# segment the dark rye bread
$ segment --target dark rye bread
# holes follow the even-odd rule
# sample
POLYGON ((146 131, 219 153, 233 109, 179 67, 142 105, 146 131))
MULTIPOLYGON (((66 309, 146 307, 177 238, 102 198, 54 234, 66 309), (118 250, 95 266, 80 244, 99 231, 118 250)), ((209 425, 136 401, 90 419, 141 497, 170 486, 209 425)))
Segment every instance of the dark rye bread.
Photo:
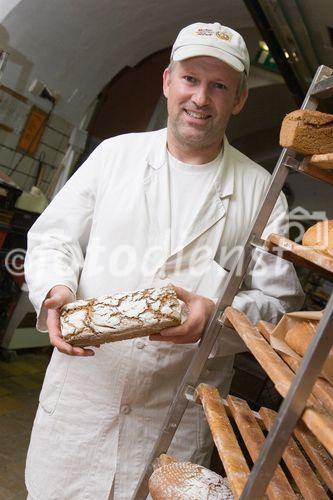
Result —
POLYGON ((297 110, 287 114, 283 121, 280 132, 280 145, 284 147, 291 148, 305 155, 333 153, 333 115, 311 110, 297 110))
POLYGON ((62 308, 60 318, 62 334, 65 340, 73 346, 90 346, 148 335, 158 332, 167 327, 178 326, 181 322, 181 304, 172 285, 160 288, 152 288, 126 293, 119 293, 86 300, 80 300, 67 304, 62 308))

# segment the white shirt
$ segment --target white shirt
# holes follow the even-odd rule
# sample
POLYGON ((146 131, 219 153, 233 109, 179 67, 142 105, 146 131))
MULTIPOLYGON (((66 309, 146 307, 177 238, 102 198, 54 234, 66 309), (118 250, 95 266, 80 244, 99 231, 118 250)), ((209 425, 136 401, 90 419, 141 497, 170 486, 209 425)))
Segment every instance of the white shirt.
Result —
POLYGON ((216 158, 210 162, 198 165, 187 164, 177 159, 168 152, 168 159, 170 182, 171 225, 171 251, 174 252, 178 248, 183 246, 184 238, 189 231, 200 209, 205 202, 211 187, 216 177, 222 156, 222 148, 216 158))

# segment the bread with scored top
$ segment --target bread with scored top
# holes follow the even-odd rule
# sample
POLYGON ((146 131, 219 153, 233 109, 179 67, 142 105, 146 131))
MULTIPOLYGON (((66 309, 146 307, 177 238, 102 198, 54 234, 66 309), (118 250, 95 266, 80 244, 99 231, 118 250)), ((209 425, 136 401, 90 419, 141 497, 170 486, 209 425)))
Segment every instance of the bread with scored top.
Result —
POLYGON ((67 304, 62 308, 60 318, 62 335, 66 341, 72 345, 81 347, 99 345, 105 343, 145 336, 160 332, 163 328, 178 326, 181 322, 181 302, 177 297, 175 289, 171 284, 164 287, 147 289, 126 293, 119 293, 86 300, 80 300, 67 304))
POLYGON ((149 480, 149 491, 153 500, 232 500, 234 497, 229 486, 228 480, 220 476, 214 472, 199 465, 188 462, 171 462, 156 469, 151 476, 149 480))

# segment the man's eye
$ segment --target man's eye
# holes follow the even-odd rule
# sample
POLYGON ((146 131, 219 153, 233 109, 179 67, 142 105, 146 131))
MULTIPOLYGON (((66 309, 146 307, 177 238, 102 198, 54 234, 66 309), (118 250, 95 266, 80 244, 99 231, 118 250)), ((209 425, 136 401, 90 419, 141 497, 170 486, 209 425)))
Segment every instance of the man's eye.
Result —
POLYGON ((217 88, 222 90, 226 90, 227 89, 226 85, 222 84, 224 83, 217 82, 214 84, 215 88, 217 88))
POLYGON ((195 78, 192 76, 186 75, 183 77, 187 82, 192 83, 196 82, 195 81, 195 78))

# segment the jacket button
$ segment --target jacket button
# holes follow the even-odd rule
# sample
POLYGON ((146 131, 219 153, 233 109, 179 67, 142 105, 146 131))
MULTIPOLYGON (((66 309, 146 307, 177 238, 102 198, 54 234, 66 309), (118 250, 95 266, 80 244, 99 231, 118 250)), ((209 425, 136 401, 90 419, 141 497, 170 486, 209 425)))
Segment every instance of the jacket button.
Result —
POLYGON ((130 406, 126 405, 123 405, 121 408, 121 412, 122 414, 126 414, 130 413, 131 409, 130 406))
POLYGON ((160 272, 159 270, 158 277, 163 280, 167 278, 167 275, 165 271, 161 270, 160 272))
POLYGON ((136 344, 137 349, 143 349, 145 347, 145 343, 144 342, 140 340, 141 341, 137 341, 136 344))

